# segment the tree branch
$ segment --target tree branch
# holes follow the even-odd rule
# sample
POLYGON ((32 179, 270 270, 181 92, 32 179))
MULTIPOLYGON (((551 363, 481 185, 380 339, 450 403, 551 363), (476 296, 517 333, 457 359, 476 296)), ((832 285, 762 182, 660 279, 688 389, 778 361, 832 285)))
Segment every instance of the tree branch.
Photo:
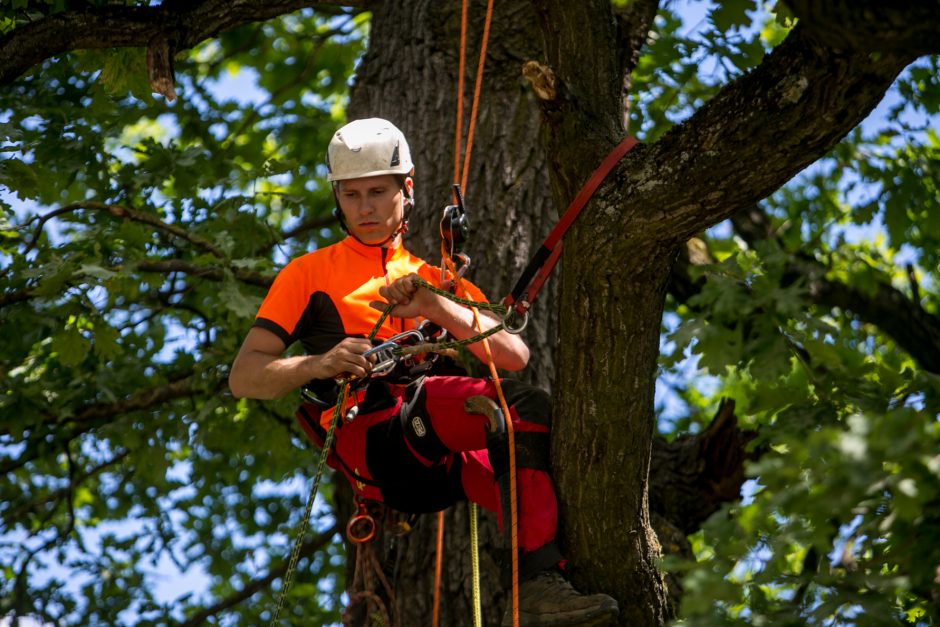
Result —
MULTIPOLYGON (((185 50, 205 40, 244 24, 266 20, 301 9, 336 4, 309 0, 204 0, 191 3, 166 3, 144 7, 108 6, 60 12, 16 28, 0 39, 0 85, 9 84, 31 67, 52 56, 76 49, 131 47, 149 47, 152 41, 169 41, 175 51, 185 50)), ((343 5, 364 8, 370 3, 366 0, 349 0, 343 5)))
POLYGON ((933 0, 906 0, 902 2, 885 2, 881 0, 854 0, 850 2, 816 2, 812 0, 786 0, 784 2, 817 39, 838 50, 855 50, 871 53, 897 52, 917 56, 940 52, 940 26, 937 3, 933 0))
POLYGON ((671 442, 658 438, 654 439, 651 463, 649 495, 650 510, 657 513, 687 535, 697 530, 703 522, 725 502, 737 500, 745 479, 744 464, 748 456, 746 446, 757 433, 739 429, 734 411, 735 405, 732 400, 723 399, 715 416, 706 430, 693 436, 683 436, 671 442))
MULTIPOLYGON (((828 268, 813 257, 801 254, 793 256, 788 264, 786 274, 791 282, 802 276, 806 281, 810 297, 814 303, 827 307, 837 307, 851 312, 864 322, 876 326, 906 351, 927 371, 940 375, 940 319, 924 310, 917 299, 912 299, 888 283, 878 282, 874 293, 826 277, 828 268)), ((762 210, 756 206, 735 214, 732 219, 735 230, 749 246, 753 246, 759 241, 776 237, 771 228, 770 220, 762 210)))
POLYGON ((116 217, 128 219, 150 225, 190 242, 195 246, 219 258, 226 258, 222 251, 206 240, 190 233, 184 228, 163 222, 155 215, 131 209, 118 205, 103 203, 95 201, 82 201, 61 207, 47 214, 38 217, 38 224, 34 232, 32 239, 24 251, 24 255, 35 247, 46 222, 54 217, 78 210, 86 210, 105 211, 116 217))
MULTIPOLYGON (((197 385, 198 379, 191 375, 160 386, 140 391, 120 400, 109 403, 92 403, 76 410, 71 416, 63 419, 56 415, 48 413, 42 417, 42 421, 37 427, 51 427, 57 435, 56 439, 68 441, 93 429, 109 419, 132 412, 149 409, 166 402, 221 390, 226 380, 221 378, 214 386, 207 389, 197 385), (69 424, 77 425, 70 432, 63 435, 64 427, 69 424)), ((41 454, 47 432, 30 436, 26 450, 19 456, 0 467, 0 473, 6 474, 22 467, 34 460, 41 454)), ((6 433, 5 428, 0 433, 6 433)))
MULTIPOLYGON (((629 190, 623 201, 633 207, 657 207, 637 214, 640 228, 653 240, 676 243, 687 240, 690 236, 769 195, 802 169, 826 153, 876 106, 899 73, 917 56, 899 43, 897 50, 874 55, 866 51, 837 51, 816 40, 807 25, 800 21, 781 44, 771 52, 757 68, 726 87, 684 123, 672 129, 657 142, 625 159, 619 168, 621 189, 629 190)), ((935 23, 940 23, 940 4, 934 3, 935 23)), ((620 214, 615 214, 618 229, 623 227, 620 214)))
POLYGON ((56 502, 65 497, 69 497, 74 490, 88 479, 102 471, 122 461, 128 456, 129 452, 125 451, 115 457, 90 469, 79 476, 71 478, 68 486, 59 489, 49 494, 43 500, 26 502, 13 511, 4 513, 3 517, 5 526, 8 530, 12 523, 23 516, 33 513, 45 505, 56 502))
MULTIPOLYGON (((182 260, 146 260, 135 263, 134 267, 145 272, 166 273, 181 272, 189 275, 216 281, 223 281, 226 272, 221 268, 213 266, 204 266, 182 260)), ((274 277, 238 268, 232 268, 231 270, 235 278, 245 283, 262 287, 270 287, 274 277)))

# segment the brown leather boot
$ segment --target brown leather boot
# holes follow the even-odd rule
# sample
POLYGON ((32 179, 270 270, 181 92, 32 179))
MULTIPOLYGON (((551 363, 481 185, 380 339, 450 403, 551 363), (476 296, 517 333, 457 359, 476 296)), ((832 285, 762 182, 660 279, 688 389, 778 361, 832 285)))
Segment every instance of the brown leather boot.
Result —
MULTIPOLYGON (((557 569, 549 569, 539 573, 532 578, 520 583, 519 592, 519 627, 603 626, 612 624, 619 612, 617 601, 606 594, 583 595, 573 588, 557 569)), ((512 627, 512 605, 505 612, 502 622, 502 627, 512 627)))

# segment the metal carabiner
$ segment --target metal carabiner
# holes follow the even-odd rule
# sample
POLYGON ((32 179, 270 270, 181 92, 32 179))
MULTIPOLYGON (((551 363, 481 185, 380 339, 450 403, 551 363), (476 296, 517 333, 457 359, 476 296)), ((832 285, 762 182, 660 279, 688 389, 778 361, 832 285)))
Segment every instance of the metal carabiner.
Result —
POLYGON ((399 360, 399 356, 395 354, 395 350, 401 347, 404 342, 409 339, 414 339, 416 343, 424 342, 425 336, 417 329, 411 329, 395 335, 391 337, 382 343, 366 351, 363 355, 366 359, 375 356, 376 360, 368 376, 373 377, 380 377, 391 373, 395 368, 399 360))
POLYGON ((367 360, 374 356, 376 360, 371 369, 368 376, 372 377, 377 376, 382 376, 392 371, 397 363, 393 350, 398 347, 397 343, 391 340, 388 340, 366 351, 363 355, 367 360))

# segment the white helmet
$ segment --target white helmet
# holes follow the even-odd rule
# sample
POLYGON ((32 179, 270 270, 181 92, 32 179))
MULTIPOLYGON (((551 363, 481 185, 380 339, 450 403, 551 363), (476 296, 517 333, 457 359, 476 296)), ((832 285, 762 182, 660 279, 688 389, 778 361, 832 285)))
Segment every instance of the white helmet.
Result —
POLYGON ((402 132, 389 121, 379 118, 368 118, 350 122, 335 132, 328 147, 327 164, 329 172, 328 178, 330 182, 364 177, 388 174, 407 176, 412 174, 414 168, 408 144, 402 132))

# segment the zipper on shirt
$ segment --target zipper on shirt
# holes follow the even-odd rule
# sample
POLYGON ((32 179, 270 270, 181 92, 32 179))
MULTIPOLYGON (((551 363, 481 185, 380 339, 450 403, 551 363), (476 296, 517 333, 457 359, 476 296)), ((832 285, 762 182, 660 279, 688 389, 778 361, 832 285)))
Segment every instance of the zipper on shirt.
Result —
MULTIPOLYGON (((389 276, 387 266, 388 249, 384 247, 381 247, 381 259, 382 269, 386 285, 389 286, 390 284, 389 276)), ((405 318, 397 318, 399 321, 400 332, 405 332, 405 318)))

